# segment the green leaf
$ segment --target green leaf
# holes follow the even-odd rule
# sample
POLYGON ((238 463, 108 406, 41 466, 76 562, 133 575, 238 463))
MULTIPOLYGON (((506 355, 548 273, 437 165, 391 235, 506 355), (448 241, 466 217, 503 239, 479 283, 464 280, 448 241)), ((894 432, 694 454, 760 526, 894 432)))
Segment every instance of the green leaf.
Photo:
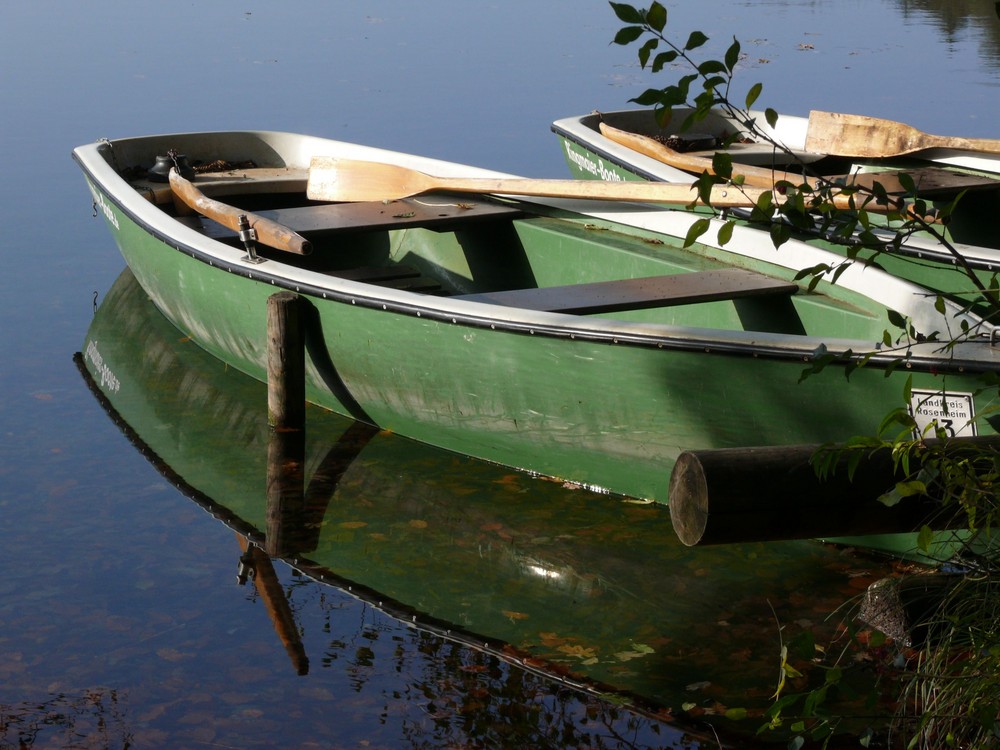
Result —
POLYGON ((662 32, 667 22, 667 10, 660 2, 653 2, 646 14, 646 22, 655 32, 662 32))
POLYGON ((729 180, 732 175, 732 157, 728 152, 718 151, 714 153, 712 160, 712 166, 715 174, 724 179, 729 180))
POLYGON ((907 326, 904 318, 900 313, 890 309, 887 312, 889 322, 896 327, 905 330, 907 326))
POLYGON ((769 125, 773 128, 776 126, 779 117, 778 112, 768 107, 765 111, 765 118, 769 125))
POLYGON ((747 95, 745 104, 748 109, 752 107, 762 92, 763 87, 761 83, 756 83, 751 88, 747 95))
POLYGON ((622 3, 609 2, 618 19, 625 23, 634 24, 639 24, 643 23, 643 17, 641 12, 633 6, 622 3))
POLYGON ((651 38, 645 42, 638 52, 638 57, 642 68, 645 69, 651 53, 658 47, 659 41, 655 38, 651 38))
POLYGON ((630 100, 642 106, 649 106, 661 104, 665 98, 663 90, 649 88, 651 89, 647 89, 638 96, 630 100))
POLYGON ((656 55, 650 70, 654 73, 658 73, 668 64, 673 62, 680 55, 676 50, 669 50, 671 51, 662 52, 656 55))
POLYGON ((770 229, 770 233, 773 245, 777 249, 791 238, 791 227, 784 223, 780 222, 772 225, 770 229))
POLYGON ((746 708, 727 708, 724 714, 725 718, 727 719, 736 721, 746 719, 748 715, 748 712, 746 708))
POLYGON ((706 218, 702 218, 697 220, 692 224, 687 233, 684 242, 684 248, 688 247, 693 244, 696 240, 708 230, 710 226, 710 220, 706 218))
MULTIPOLYGON (((708 75, 725 72, 726 68, 722 62, 715 60, 709 60, 700 64, 697 68, 698 72, 704 75, 708 75)), ((705 87, 709 87, 707 82, 705 87)))
POLYGON ((720 246, 725 246, 732 238, 735 226, 735 221, 729 220, 724 223, 722 227, 719 229, 717 238, 720 246))
POLYGON ((932 542, 933 543, 935 534, 928 525, 923 525, 918 533, 917 542, 918 547, 925 553, 929 553, 932 542))
POLYGON ((893 507, 898 504, 901 500, 907 497, 926 494, 926 486, 922 481, 912 480, 897 483, 893 489, 879 497, 878 501, 887 507, 893 507))
POLYGON ((699 31, 693 31, 690 35, 684 47, 685 51, 691 51, 703 45, 708 41, 708 37, 703 33, 699 31))
POLYGON ((725 55, 725 65, 729 72, 732 73, 739 60, 741 48, 740 44, 734 36, 733 44, 728 49, 725 55))
POLYGON ((917 195, 917 188, 911 175, 904 171, 898 171, 896 176, 906 193, 913 195, 917 195))
POLYGON ((711 205, 711 201, 712 189, 718 182, 714 176, 705 170, 699 177, 696 184, 699 196, 702 202, 707 205, 711 205))
POLYGON ((633 42, 641 36, 644 31, 643 27, 639 26, 627 26, 629 27, 624 27, 618 31, 613 41, 616 44, 623 45, 627 45, 633 42))

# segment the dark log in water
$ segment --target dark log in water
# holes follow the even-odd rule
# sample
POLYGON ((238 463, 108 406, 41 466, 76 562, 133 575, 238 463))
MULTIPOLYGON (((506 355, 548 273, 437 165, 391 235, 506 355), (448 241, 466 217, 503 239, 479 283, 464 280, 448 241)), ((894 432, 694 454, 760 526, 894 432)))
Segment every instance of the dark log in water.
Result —
MULTIPOLYGON (((926 524, 935 529, 959 528, 966 521, 927 496, 910 496, 890 508, 877 500, 905 477, 895 474, 889 450, 867 452, 850 479, 845 457, 832 475, 820 480, 809 460, 821 446, 807 445, 691 451, 681 454, 673 470, 667 498, 674 530, 685 546, 912 532, 926 524)), ((979 444, 1000 446, 995 437, 974 440, 979 444)), ((914 461, 910 470, 920 468, 914 461)))

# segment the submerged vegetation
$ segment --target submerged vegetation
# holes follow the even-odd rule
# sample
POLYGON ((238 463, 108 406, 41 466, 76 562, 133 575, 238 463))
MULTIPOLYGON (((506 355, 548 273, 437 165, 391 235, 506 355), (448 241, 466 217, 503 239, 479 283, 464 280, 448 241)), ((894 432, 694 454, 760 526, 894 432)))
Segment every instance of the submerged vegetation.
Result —
MULTIPOLYGON (((937 500, 938 513, 922 529, 918 544, 930 555, 936 530, 962 526, 971 541, 967 552, 930 573, 922 571, 883 582, 868 591, 863 602, 852 604, 844 623, 848 646, 820 646, 805 635, 779 648, 779 678, 760 730, 789 732, 791 749, 815 742, 825 745, 848 730, 862 747, 991 748, 1000 738, 1000 553, 990 541, 996 515, 1000 459, 997 442, 954 439, 939 420, 918 435, 910 412, 903 407, 885 417, 879 432, 820 452, 813 462, 821 475, 846 462, 849 470, 875 452, 890 452, 897 475, 879 501, 890 505, 916 494, 937 500), (866 730, 855 731, 830 710, 846 670, 872 668, 871 714, 866 730)), ((682 44, 667 36, 668 10, 658 1, 643 9, 612 1, 611 6, 623 26, 613 39, 618 45, 638 45, 638 63, 653 73, 681 74, 667 86, 648 88, 632 101, 653 109, 661 126, 683 115, 679 130, 685 131, 720 109, 756 140, 767 141, 797 167, 802 179, 779 179, 742 218, 769 232, 776 247, 795 236, 822 237, 845 247, 843 263, 801 269, 798 279, 835 281, 849 265, 897 253, 910 237, 932 238, 964 273, 968 287, 950 295, 991 322, 1000 318, 1000 292, 996 274, 985 278, 970 267, 947 228, 964 194, 942 203, 923 199, 912 176, 898 175, 906 200, 889 193, 879 182, 867 186, 828 179, 814 173, 770 133, 780 117, 773 109, 753 110, 764 90, 758 82, 737 96, 733 82, 743 57, 739 41, 734 38, 721 59, 696 59, 709 38, 700 31, 689 32, 682 44)), ((862 367, 875 352, 893 354, 899 366, 905 366, 909 348, 919 337, 907 320, 889 311, 890 329, 872 352, 851 353, 851 368, 862 367)), ((743 179, 727 150, 735 135, 716 152, 711 167, 695 179, 703 202, 708 204, 712 185, 743 186, 743 179)), ((928 337, 947 351, 981 333, 964 324, 960 331, 928 337)), ((690 244, 713 228, 709 215, 694 224, 686 240, 690 244)), ((819 352, 803 377, 816 377, 831 360, 819 352)), ((717 241, 729 242, 736 219, 724 215, 717 241)), ((943 296, 937 295, 936 308, 944 313, 943 296)), ((996 378, 983 386, 997 392, 996 378)), ((910 392, 900 394, 904 403, 910 403, 910 392)))

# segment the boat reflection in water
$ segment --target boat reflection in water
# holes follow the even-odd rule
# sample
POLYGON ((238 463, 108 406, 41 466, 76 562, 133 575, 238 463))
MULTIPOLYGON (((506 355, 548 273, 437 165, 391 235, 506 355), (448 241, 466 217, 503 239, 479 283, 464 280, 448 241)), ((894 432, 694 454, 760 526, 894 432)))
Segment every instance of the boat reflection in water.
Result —
POLYGON ((415 627, 473 646, 582 688, 615 691, 645 706, 701 711, 726 706, 767 707, 779 658, 778 622, 786 643, 803 627, 815 627, 820 637, 832 637, 839 621, 821 617, 887 571, 887 564, 810 541, 690 549, 676 541, 665 506, 634 503, 522 474, 403 439, 309 406, 305 434, 272 434, 266 423, 266 395, 263 385, 229 369, 178 334, 150 303, 126 269, 100 305, 79 358, 103 403, 128 436, 174 484, 243 537, 242 573, 253 575, 299 672, 310 666, 279 586, 268 592, 270 558, 280 558, 307 576, 343 589, 415 627))

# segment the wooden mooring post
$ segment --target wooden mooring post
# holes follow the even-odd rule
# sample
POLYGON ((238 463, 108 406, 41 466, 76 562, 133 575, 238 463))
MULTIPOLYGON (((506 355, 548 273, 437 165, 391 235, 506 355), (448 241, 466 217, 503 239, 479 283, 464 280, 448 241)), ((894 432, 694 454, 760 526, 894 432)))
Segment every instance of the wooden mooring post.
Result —
POLYGON ((273 557, 291 556, 299 552, 297 530, 302 516, 304 484, 305 364, 302 301, 298 295, 285 291, 270 295, 267 304, 267 355, 268 421, 271 428, 268 449, 267 476, 267 525, 264 550, 273 557))
POLYGON ((305 353, 301 297, 291 292, 285 291, 272 294, 267 301, 267 379, 268 389, 268 422, 271 427, 278 430, 303 430, 305 419, 305 353))
MULTIPOLYGON (((927 524, 937 530, 960 527, 965 520, 927 496, 908 496, 890 508, 877 500, 904 477, 895 474, 890 453, 887 449, 866 454, 849 479, 846 457, 829 477, 819 479, 810 461, 820 445, 802 445, 689 451, 681 454, 673 469, 668 492, 669 511, 676 535, 687 546, 912 532, 927 524)), ((1000 448, 997 437, 962 439, 1000 448)), ((911 471, 920 467, 913 461, 911 471)))

